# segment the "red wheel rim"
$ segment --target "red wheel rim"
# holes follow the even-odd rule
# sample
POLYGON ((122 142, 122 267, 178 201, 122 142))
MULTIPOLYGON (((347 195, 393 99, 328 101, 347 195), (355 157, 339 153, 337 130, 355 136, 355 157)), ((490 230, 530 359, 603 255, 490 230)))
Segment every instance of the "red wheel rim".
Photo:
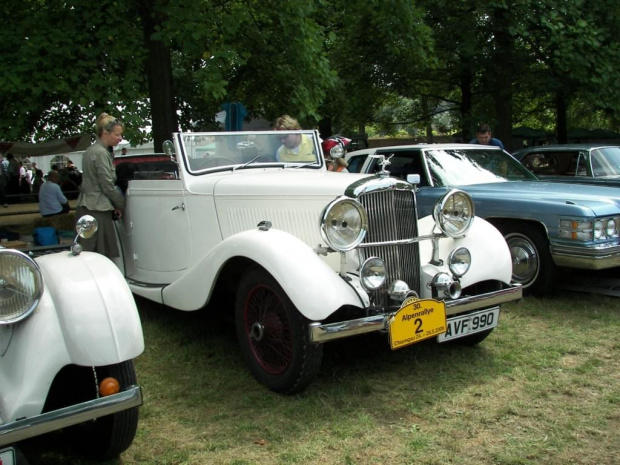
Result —
POLYGON ((255 359, 266 372, 276 375, 283 373, 291 363, 292 355, 292 332, 283 302, 272 289, 264 285, 260 285, 253 288, 246 300, 244 311, 245 333, 255 359))

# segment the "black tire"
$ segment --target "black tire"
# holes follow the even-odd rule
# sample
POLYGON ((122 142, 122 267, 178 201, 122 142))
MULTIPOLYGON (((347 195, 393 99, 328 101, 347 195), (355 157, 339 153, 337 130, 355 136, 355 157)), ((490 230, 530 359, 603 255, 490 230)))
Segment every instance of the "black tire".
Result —
POLYGON ((244 273, 237 290, 235 312, 236 328, 242 355, 252 374, 257 380, 275 392, 289 394, 300 392, 310 384, 320 369, 322 358, 322 345, 311 342, 308 327, 308 320, 302 316, 273 277, 262 268, 254 267, 244 273))
MULTIPOLYGON (((136 434, 138 423, 138 407, 126 410, 91 421, 76 425, 67 430, 72 445, 86 457, 99 460, 109 460, 117 457, 131 445, 136 434)), ((121 392, 132 385, 137 384, 134 366, 132 361, 127 361, 119 364, 95 368, 97 381, 100 382, 107 377, 113 377, 119 381, 121 392)), ((95 380, 93 375, 92 384, 89 391, 94 393, 95 380)), ((89 397, 94 399, 94 394, 89 397)))
POLYGON ((543 233, 536 225, 528 224, 513 223, 499 228, 505 238, 510 250, 513 265, 512 282, 522 284, 524 293, 532 295, 542 295, 551 293, 555 289, 557 274, 557 268, 551 256, 547 239, 543 233))

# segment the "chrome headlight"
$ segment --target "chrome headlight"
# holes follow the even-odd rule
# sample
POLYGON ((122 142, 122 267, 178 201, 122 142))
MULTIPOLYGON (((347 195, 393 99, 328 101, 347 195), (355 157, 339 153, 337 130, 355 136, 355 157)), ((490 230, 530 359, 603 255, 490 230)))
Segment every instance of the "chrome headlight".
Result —
POLYGON ((333 250, 343 252, 351 250, 361 243, 366 234, 368 226, 367 214, 365 208, 357 201, 353 199, 345 197, 341 197, 331 202, 324 210, 321 216, 321 221, 320 225, 322 237, 333 250))
POLYGON ((616 237, 617 233, 616 224, 614 219, 608 219, 606 223, 606 234, 608 238, 616 237))
POLYGON ((371 257, 365 261, 360 270, 360 281, 362 285, 366 290, 371 291, 378 289, 385 282, 386 276, 386 270, 384 261, 382 259, 375 257, 371 257))
POLYGON ((471 265, 471 254, 467 248, 462 247, 453 251, 449 256, 449 268, 455 277, 459 277, 463 276, 469 269, 471 265))
POLYGON ((462 191, 454 189, 446 193, 436 204, 433 213, 433 217, 438 228, 446 235, 453 238, 462 237, 470 227, 474 217, 474 205, 470 195, 462 191))
POLYGON ((0 325, 12 324, 28 317, 36 309, 43 292, 43 280, 39 266, 35 261, 21 252, 10 249, 0 249, 0 325))
POLYGON ((594 224, 594 239, 600 239, 603 235, 603 231, 604 227, 603 225, 603 221, 599 220, 596 220, 594 224))

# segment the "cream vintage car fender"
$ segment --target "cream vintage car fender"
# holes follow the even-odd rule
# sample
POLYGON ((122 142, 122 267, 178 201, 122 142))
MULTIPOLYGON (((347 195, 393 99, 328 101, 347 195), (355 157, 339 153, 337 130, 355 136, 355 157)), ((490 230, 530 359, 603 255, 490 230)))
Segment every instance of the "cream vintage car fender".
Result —
POLYGON ((212 291, 220 271, 225 264, 234 257, 245 257, 266 269, 278 282, 301 313, 310 320, 322 320, 345 304, 360 307, 368 305, 352 287, 348 284, 310 247, 295 236, 277 229, 264 230, 254 229, 236 234, 226 239, 219 244, 180 279, 166 287, 163 291, 163 304, 182 310, 194 310, 203 307, 212 291))
MULTIPOLYGON (((509 249, 501 234, 495 227, 485 220, 479 217, 475 217, 467 236, 457 239, 447 237, 439 240, 439 257, 445 260, 449 253, 459 247, 465 247, 470 250, 472 257, 471 267, 467 273, 459 279, 463 288, 472 284, 487 280, 499 280, 505 282, 509 282, 511 278, 512 261, 509 249)), ((438 266, 431 264, 432 250, 431 243, 427 241, 420 244, 420 259, 422 266, 422 289, 426 288, 427 284, 438 271, 446 271, 438 266)), ((430 215, 419 220, 420 234, 430 234, 435 226, 434 220, 430 215)))
MULTIPOLYGON (((80 244, 73 242, 70 252, 39 248, 29 250, 29 254, 0 246, 0 449, 11 452, 27 439, 55 431, 64 430, 68 441, 77 449, 89 457, 104 460, 116 458, 131 445, 138 427, 138 408, 142 403, 141 389, 137 382, 133 360, 145 349, 138 312, 130 290, 114 263, 102 255, 85 252, 80 244)), ((92 237, 98 229, 96 218, 86 215, 77 220, 76 239, 92 237)))
POLYGON ((46 286, 46 294, 50 294, 64 337, 65 346, 71 361, 78 365, 109 365, 137 357, 144 349, 143 335, 140 320, 134 299, 122 275, 114 263, 100 254, 84 252, 78 256, 73 256, 68 252, 40 257, 37 261, 41 268, 46 286))

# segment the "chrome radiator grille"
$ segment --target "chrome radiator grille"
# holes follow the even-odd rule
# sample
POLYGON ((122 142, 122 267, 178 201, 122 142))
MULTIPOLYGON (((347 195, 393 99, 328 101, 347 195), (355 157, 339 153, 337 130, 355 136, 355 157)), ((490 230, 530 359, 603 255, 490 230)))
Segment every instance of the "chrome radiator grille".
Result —
MULTIPOLYGON (((369 223, 368 232, 363 243, 381 243, 417 237, 417 216, 414 193, 410 190, 388 189, 359 194, 358 199, 367 210, 369 223)), ((398 279, 407 283, 411 289, 419 292, 420 271, 419 256, 419 247, 418 243, 402 245, 383 245, 359 248, 364 260, 372 256, 376 256, 384 259, 387 269, 387 279, 383 287, 373 293, 372 297, 375 305, 386 307, 392 304, 386 294, 389 284, 398 279)))

